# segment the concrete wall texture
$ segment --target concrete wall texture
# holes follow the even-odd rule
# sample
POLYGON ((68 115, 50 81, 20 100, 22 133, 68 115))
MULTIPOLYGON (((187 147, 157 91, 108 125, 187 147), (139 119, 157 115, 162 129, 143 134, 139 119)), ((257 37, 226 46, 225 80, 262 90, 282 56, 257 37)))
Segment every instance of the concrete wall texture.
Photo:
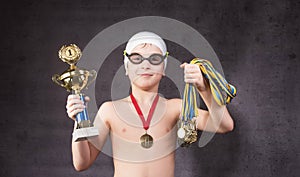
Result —
MULTIPOLYGON (((82 49, 98 33, 109 26, 126 19, 142 16, 162 16, 178 20, 192 27, 202 34, 214 49, 220 60, 227 80, 237 87, 238 95, 228 107, 234 119, 236 127, 232 133, 216 135, 207 146, 200 148, 195 145, 187 149, 176 149, 176 177, 198 177, 202 176, 219 177, 299 177, 299 134, 300 66, 299 15, 300 0, 263 0, 259 1, 247 0, 210 1, 200 0, 182 1, 176 0, 154 1, 91 1, 29 0, 19 1, 11 0, 1 4, 0 11, 1 25, 0 29, 2 36, 0 41, 1 71, 0 105, 2 114, 0 124, 1 143, 0 148, 0 177, 41 176, 45 177, 62 176, 86 177, 91 176, 113 176, 113 166, 111 157, 101 154, 91 168, 83 172, 76 172, 72 165, 70 142, 73 124, 65 112, 66 92, 51 82, 51 75, 66 70, 66 65, 58 60, 57 52, 61 45, 76 42, 82 49)), ((96 79, 103 85, 104 89, 98 88, 99 104, 107 99, 105 85, 109 81, 108 76, 96 79)), ((168 49, 177 52, 177 58, 186 58, 184 52, 176 51, 176 45, 168 49)), ((104 74, 109 71, 103 68, 98 72, 104 74)), ((122 57, 115 66, 121 66, 122 57)), ((165 87, 162 91, 169 92, 169 88, 165 87)), ((107 61, 107 66, 114 63, 107 61)), ((113 72, 117 68, 112 67, 113 72)))

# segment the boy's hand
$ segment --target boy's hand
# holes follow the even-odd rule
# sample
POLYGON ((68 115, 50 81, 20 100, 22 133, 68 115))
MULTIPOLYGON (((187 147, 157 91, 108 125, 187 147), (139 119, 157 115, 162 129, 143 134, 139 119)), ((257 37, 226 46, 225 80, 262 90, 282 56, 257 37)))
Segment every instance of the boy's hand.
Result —
MULTIPOLYGON (((67 99, 66 110, 67 108, 67 113, 69 117, 70 118, 74 120, 75 120, 76 115, 84 110, 86 106, 85 106, 83 101, 81 100, 80 99, 79 95, 71 94, 70 94, 67 99)), ((90 98, 86 96, 85 99, 86 103, 87 102, 91 99, 90 98)))
POLYGON ((198 65, 194 64, 193 64, 184 63, 179 66, 182 68, 184 68, 184 80, 186 83, 190 83, 196 86, 196 88, 200 91, 205 91, 208 87, 207 82, 204 78, 200 69, 198 65))

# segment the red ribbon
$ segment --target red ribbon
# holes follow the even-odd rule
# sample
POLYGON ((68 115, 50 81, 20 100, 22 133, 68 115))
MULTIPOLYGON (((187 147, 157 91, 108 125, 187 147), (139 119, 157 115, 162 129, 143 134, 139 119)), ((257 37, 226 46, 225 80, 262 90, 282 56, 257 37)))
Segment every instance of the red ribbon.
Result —
POLYGON ((131 92, 130 97, 135 108, 141 120, 142 120, 144 129, 147 130, 149 129, 150 123, 155 109, 159 98, 159 95, 157 94, 153 102, 148 114, 147 121, 146 121, 140 108, 135 98, 131 92))

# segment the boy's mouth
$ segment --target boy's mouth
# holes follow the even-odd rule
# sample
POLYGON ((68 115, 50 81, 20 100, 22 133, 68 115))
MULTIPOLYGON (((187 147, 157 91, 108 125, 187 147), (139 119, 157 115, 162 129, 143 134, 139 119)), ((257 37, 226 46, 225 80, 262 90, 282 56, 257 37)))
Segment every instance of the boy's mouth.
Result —
POLYGON ((147 77, 153 76, 153 74, 151 73, 143 73, 141 74, 140 75, 140 76, 147 77))

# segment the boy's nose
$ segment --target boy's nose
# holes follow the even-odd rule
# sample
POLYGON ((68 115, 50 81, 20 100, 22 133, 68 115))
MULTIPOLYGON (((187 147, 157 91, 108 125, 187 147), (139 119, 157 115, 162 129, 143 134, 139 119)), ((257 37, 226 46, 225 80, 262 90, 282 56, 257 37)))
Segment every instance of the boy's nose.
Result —
POLYGON ((140 66, 144 69, 149 69, 151 65, 151 64, 148 60, 143 60, 145 61, 142 61, 141 65, 143 66, 140 66))

